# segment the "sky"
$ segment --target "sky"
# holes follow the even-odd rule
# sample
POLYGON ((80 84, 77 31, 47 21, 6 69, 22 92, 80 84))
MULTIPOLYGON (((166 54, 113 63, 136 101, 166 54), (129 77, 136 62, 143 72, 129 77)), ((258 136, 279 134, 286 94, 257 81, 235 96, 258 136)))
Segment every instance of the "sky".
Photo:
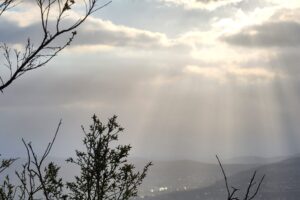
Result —
MULTIPOLYGON (((111 4, 95 13, 77 30, 78 34, 71 45, 62 52, 43 68, 29 72, 17 80, 0 95, 0 125, 1 129, 0 152, 5 156, 25 156, 21 138, 32 141, 38 151, 42 150, 53 135, 60 118, 63 123, 51 155, 59 157, 67 157, 74 154, 74 149, 81 147, 82 132, 80 126, 88 127, 95 112, 103 122, 116 113, 120 123, 125 129, 119 142, 126 144, 130 143, 133 147, 131 156, 152 159, 182 159, 201 160, 213 158, 215 154, 225 157, 250 156, 264 156, 269 157, 300 154, 300 108, 299 104, 300 96, 300 0, 113 0, 111 4)), ((33 3, 24 2, 9 10, 0 17, 0 41, 16 48, 21 48, 29 37, 38 44, 41 36, 41 28, 37 6, 33 3)), ((67 20, 73 20, 80 15, 80 10, 71 10, 67 20)), ((0 73, 6 74, 2 56, 0 69, 0 73)), ((107 2, 99 0, 99 4, 107 2)))

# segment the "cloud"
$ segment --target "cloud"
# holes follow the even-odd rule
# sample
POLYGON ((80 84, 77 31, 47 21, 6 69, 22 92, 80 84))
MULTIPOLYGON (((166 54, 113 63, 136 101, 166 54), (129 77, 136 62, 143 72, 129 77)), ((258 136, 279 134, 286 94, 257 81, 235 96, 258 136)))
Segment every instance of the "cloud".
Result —
MULTIPOLYGON (((182 47, 186 44, 176 42, 175 40, 169 38, 163 33, 149 31, 115 24, 110 21, 101 19, 89 18, 78 30, 78 34, 71 46, 95 46, 100 45, 104 46, 121 47, 129 47, 145 49, 165 48, 174 47, 182 47)), ((1 33, 0 40, 6 43, 17 44, 24 44, 28 37, 29 38, 33 39, 36 44, 42 37, 42 29, 40 24, 36 23, 25 26, 25 27, 12 22, 5 19, 0 20, 0 31, 1 33)), ((68 34, 67 36, 58 38, 57 41, 62 43, 62 40, 69 36, 68 34)), ((69 24, 73 23, 69 21, 65 22, 69 24)), ((48 23, 51 25, 51 22, 48 23)), ((52 24, 54 23, 52 20, 52 24)))
POLYGON ((31 24, 33 25, 23 27, 11 21, 6 20, 5 18, 1 18, 0 21, 0 33, 1 31, 0 40, 1 42, 10 43, 16 44, 25 43, 28 37, 38 39, 36 38, 41 38, 42 29, 39 24, 31 24))
POLYGON ((80 34, 75 42, 75 45, 93 45, 97 44, 113 46, 125 47, 148 48, 169 47, 173 45, 173 43, 165 34, 157 32, 153 32, 114 24, 110 21, 107 21, 99 19, 91 19, 86 22, 79 30, 79 34, 80 34))
POLYGON ((246 28, 235 34, 224 36, 221 39, 229 44, 246 47, 291 47, 300 46, 300 36, 299 38, 300 31, 300 25, 298 22, 290 21, 282 21, 278 22, 269 22, 259 25, 251 26, 246 28))
POLYGON ((178 6, 182 6, 186 9, 201 9, 214 10, 220 7, 224 6, 241 2, 242 0, 159 0, 168 4, 172 4, 178 6))
POLYGON ((266 2, 269 2, 276 5, 281 7, 282 8, 299 8, 300 6, 300 2, 297 0, 288 0, 290 1, 282 0, 266 0, 266 2))
POLYGON ((283 9, 279 9, 275 12, 271 18, 273 19, 271 20, 282 21, 289 21, 300 22, 300 8, 296 8, 290 9, 285 8, 283 9))
POLYGON ((220 67, 202 67, 194 65, 187 65, 183 70, 184 73, 192 74, 201 76, 206 78, 213 79, 214 79, 220 82, 218 83, 223 83, 234 80, 239 81, 241 81, 245 83, 253 83, 259 81, 267 81, 272 80, 275 78, 276 74, 273 72, 266 69, 262 67, 247 67, 249 68, 243 67, 232 66, 220 67))
MULTIPOLYGON (((71 149, 81 135, 80 125, 86 123, 92 113, 100 114, 105 119, 113 114, 118 114, 127 130, 125 139, 135 147, 140 155, 167 155, 165 151, 180 155, 182 149, 185 155, 195 158, 195 152, 199 152, 203 155, 214 151, 228 152, 242 149, 250 154, 259 153, 258 149, 248 148, 246 144, 253 140, 262 144, 262 152, 266 153, 264 142, 268 143, 271 132, 272 139, 269 151, 273 154, 277 144, 282 144, 282 136, 292 130, 296 136, 299 131, 297 100, 300 96, 299 92, 294 94, 291 78, 287 76, 281 79, 278 73, 300 74, 298 65, 300 56, 298 47, 271 50, 267 48, 242 48, 228 45, 218 39, 221 35, 234 36, 244 32, 249 34, 252 27, 257 36, 268 35, 279 37, 279 32, 290 31, 290 26, 269 30, 263 27, 276 10, 271 7, 257 6, 256 0, 246 0, 236 5, 234 0, 222 1, 162 0, 130 1, 116 0, 109 7, 94 15, 80 28, 72 46, 64 51, 44 68, 25 75, 9 88, 1 97, 0 109, 2 113, 0 123, 5 140, 0 145, 4 151, 15 151, 14 141, 19 142, 19 138, 34 139, 37 144, 47 141, 60 118, 64 118, 64 126, 58 142, 62 146, 60 150, 55 150, 56 155, 68 155, 67 149, 71 149), (177 141, 183 148, 176 150, 169 145, 169 150, 165 144, 172 144, 176 147, 177 141), (291 116, 282 124, 281 119, 284 113, 291 116), (293 95, 294 104, 290 105, 288 91, 293 95), (283 88, 281 93, 274 94, 275 89, 283 88), (279 82, 287 85, 282 88, 279 82), (278 97, 286 101, 279 102, 278 97), (272 136, 278 134, 278 140, 272 136)), ((31 12, 26 13, 8 13, 0 18, 0 41, 15 43, 24 43, 27 37, 39 38, 41 33, 39 21, 31 12)), ((272 19, 274 24, 289 22, 296 23, 297 13, 292 14, 287 10, 284 15, 272 19)), ((268 47, 281 46, 277 43, 270 45, 271 38, 264 36, 262 42, 268 41, 268 47)), ((295 91, 300 91, 298 80, 295 91)))
POLYGON ((255 57, 261 62, 265 69, 272 69, 273 72, 280 75, 285 81, 289 81, 299 77, 300 72, 299 67, 300 30, 300 23, 299 19, 300 9, 294 8, 282 8, 276 8, 276 9, 269 19, 258 23, 261 24, 247 26, 234 33, 221 36, 221 41, 225 42, 230 45, 229 48, 239 52, 245 52, 241 54, 250 54, 250 52, 265 52, 264 54, 260 53, 255 57))

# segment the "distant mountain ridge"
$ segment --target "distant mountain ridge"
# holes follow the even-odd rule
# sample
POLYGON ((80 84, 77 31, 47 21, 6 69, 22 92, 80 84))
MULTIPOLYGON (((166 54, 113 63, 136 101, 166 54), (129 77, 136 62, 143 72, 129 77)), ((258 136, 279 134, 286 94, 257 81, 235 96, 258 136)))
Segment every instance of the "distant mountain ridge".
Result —
MULTIPOLYGON (((204 200, 209 199, 216 199, 214 200, 224 199, 225 191, 223 177, 218 164, 212 164, 186 160, 179 160, 175 161, 153 161, 154 163, 140 188, 140 196, 155 196, 155 198, 145 197, 146 199, 157 200, 169 200, 184 199, 192 200, 200 198, 204 200)), ((297 184, 300 186, 300 158, 291 158, 275 163, 267 163, 277 159, 264 160, 258 157, 254 157, 249 163, 256 163, 254 164, 225 164, 229 162, 225 159, 224 167, 229 178, 230 183, 237 187, 244 187, 248 181, 254 169, 258 169, 260 174, 264 173, 268 176, 262 186, 262 197, 268 197, 275 192, 281 191, 284 188, 293 188, 295 195, 298 189, 295 189, 297 184), (276 183, 284 187, 276 187, 276 183)), ((64 180, 71 181, 74 176, 79 173, 79 169, 71 164, 66 164, 65 159, 61 158, 49 158, 49 161, 53 161, 61 167, 61 174, 64 180)), ((141 169, 149 160, 141 159, 131 159, 130 161, 134 163, 137 169, 141 169)), ((20 159, 9 169, 2 176, 7 173, 13 175, 15 171, 25 159, 20 159)), ((240 163, 250 157, 242 157, 234 160, 240 163)))
MULTIPOLYGON (((258 167, 258 175, 266 174, 266 178, 262 185, 260 192, 256 199, 267 200, 300 200, 300 157, 294 157, 276 163, 268 164, 258 167)), ((159 195, 154 197, 146 197, 143 199, 150 200, 217 200, 222 200, 227 198, 226 190, 224 180, 219 180, 214 184, 208 187, 204 188, 194 189, 187 191, 182 191, 159 195)), ((254 169, 243 171, 229 177, 229 183, 233 186, 240 188, 246 188, 254 169)), ((228 167, 224 166, 225 170, 228 171, 228 167)))
MULTIPOLYGON (((154 166, 152 166, 141 187, 141 195, 155 195, 161 193, 167 193, 175 191, 179 191, 190 190, 196 188, 202 188, 206 187, 215 183, 223 178, 218 164, 211 164, 193 161, 184 160, 180 161, 154 161, 154 166)), ((226 164, 227 171, 228 175, 232 175, 242 171, 248 170, 260 166, 256 164, 242 165, 244 164, 226 164)))
MULTIPOLYGON (((153 161, 154 165, 150 169, 140 188, 140 195, 144 196, 147 195, 154 195, 173 192, 176 191, 181 191, 207 187, 222 179, 222 175, 220 171, 219 165, 187 160, 176 160, 174 161, 153 161)), ((71 181, 76 174, 80 173, 79 168, 71 164, 66 163, 64 158, 56 158, 50 157, 47 161, 52 161, 59 166, 61 166, 60 173, 64 180, 71 181)), ((229 176, 258 166, 257 164, 250 164, 246 165, 240 164, 226 164, 227 172, 229 176)), ((22 158, 15 162, 12 166, 3 173, 0 177, 8 174, 12 177, 11 180, 16 181, 16 178, 14 174, 15 170, 19 170, 22 163, 26 162, 26 159, 22 158)), ((136 166, 137 170, 144 168, 142 167, 149 161, 144 159, 129 159, 136 166)))
POLYGON ((267 157, 251 156, 244 156, 242 157, 235 157, 228 159, 224 159, 223 162, 225 164, 269 164, 279 162, 286 159, 290 158, 290 156, 280 156, 268 158, 267 157))

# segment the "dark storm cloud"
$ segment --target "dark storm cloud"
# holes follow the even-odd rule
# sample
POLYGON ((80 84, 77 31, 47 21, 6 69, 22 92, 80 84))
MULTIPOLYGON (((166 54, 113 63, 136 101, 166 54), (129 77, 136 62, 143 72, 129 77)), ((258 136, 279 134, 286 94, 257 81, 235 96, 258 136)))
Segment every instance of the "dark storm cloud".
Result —
POLYGON ((283 22, 270 22, 260 25, 258 25, 247 28, 236 34, 222 37, 224 38, 221 39, 229 44, 246 47, 294 47, 300 45, 300 24, 296 22, 292 21, 287 21, 283 22))

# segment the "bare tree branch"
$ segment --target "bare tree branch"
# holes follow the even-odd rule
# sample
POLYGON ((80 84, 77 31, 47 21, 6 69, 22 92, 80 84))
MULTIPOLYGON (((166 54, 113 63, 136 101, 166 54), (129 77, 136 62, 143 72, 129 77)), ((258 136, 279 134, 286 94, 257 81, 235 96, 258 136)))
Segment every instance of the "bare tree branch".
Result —
MULTIPOLYGON (((263 175, 259 182, 259 183, 255 189, 254 193, 251 195, 250 196, 251 191, 256 184, 255 179, 256 175, 256 171, 255 170, 251 178, 244 197, 243 200, 251 200, 255 198, 258 193, 258 192, 265 177, 265 175, 263 175)), ((237 191, 239 191, 240 190, 234 187, 230 187, 233 189, 231 190, 230 190, 227 176, 226 175, 225 171, 218 156, 216 154, 216 157, 217 159, 222 172, 224 179, 227 192, 227 200, 240 200, 240 198, 236 196, 235 195, 237 191)))
MULTIPOLYGON (((2 159, 0 163, 0 173, 1 173, 13 164, 18 158, 11 158, 9 159, 2 159)), ((0 155, 1 157, 1 153, 0 155)))
POLYGON ((230 200, 234 194, 238 189, 234 189, 233 191, 235 191, 231 193, 230 191, 227 177, 223 167, 218 156, 216 154, 216 157, 218 161, 219 165, 221 168, 224 179, 227 192, 227 194, 228 198, 226 199, 230 200))
POLYGON ((253 194, 250 198, 247 199, 250 200, 254 199, 254 198, 257 194, 265 177, 265 175, 263 175, 262 178, 261 178, 259 183, 257 187, 256 188, 255 192, 253 194))
MULTIPOLYGON (((5 63, 3 67, 6 67, 10 75, 0 75, 0 91, 2 91, 10 85, 14 81, 25 73, 27 72, 44 66, 51 60, 61 51, 71 44, 77 33, 76 30, 87 18, 89 16, 98 10, 101 9, 111 3, 111 0, 102 5, 98 5, 98 0, 84 0, 85 12, 81 18, 67 24, 62 24, 63 18, 67 16, 74 4, 76 4, 74 0, 36 0, 36 5, 39 7, 42 31, 42 41, 37 45, 34 44, 29 37, 23 51, 12 49, 5 44, 0 45, 0 50, 2 50, 5 63), (59 39, 63 39, 68 34, 68 38, 64 42, 59 45, 55 44, 59 39), (55 28, 55 30, 51 29, 50 22, 55 28), (59 12, 57 14, 53 11, 59 12), (54 18, 57 20, 52 20, 54 18)), ((6 5, 11 1, 16 1, 14 0, 5 0, 1 5, 6 5)), ((2 7, 6 9, 10 7, 2 7)))
POLYGON ((62 123, 61 119, 55 133, 52 139, 48 144, 40 159, 34 150, 34 149, 31 143, 26 143, 24 139, 21 139, 26 149, 27 155, 27 162, 23 166, 22 172, 16 172, 17 177, 18 177, 21 183, 18 194, 20 199, 34 199, 34 196, 40 192, 42 192, 44 197, 46 200, 55 199, 60 199, 63 185, 61 179, 57 179, 57 172, 59 168, 51 162, 43 170, 45 160, 48 156, 52 148, 57 136, 59 130, 62 123))
POLYGON ((0 16, 7 10, 15 6, 16 4, 16 0, 0 0, 0 16))

